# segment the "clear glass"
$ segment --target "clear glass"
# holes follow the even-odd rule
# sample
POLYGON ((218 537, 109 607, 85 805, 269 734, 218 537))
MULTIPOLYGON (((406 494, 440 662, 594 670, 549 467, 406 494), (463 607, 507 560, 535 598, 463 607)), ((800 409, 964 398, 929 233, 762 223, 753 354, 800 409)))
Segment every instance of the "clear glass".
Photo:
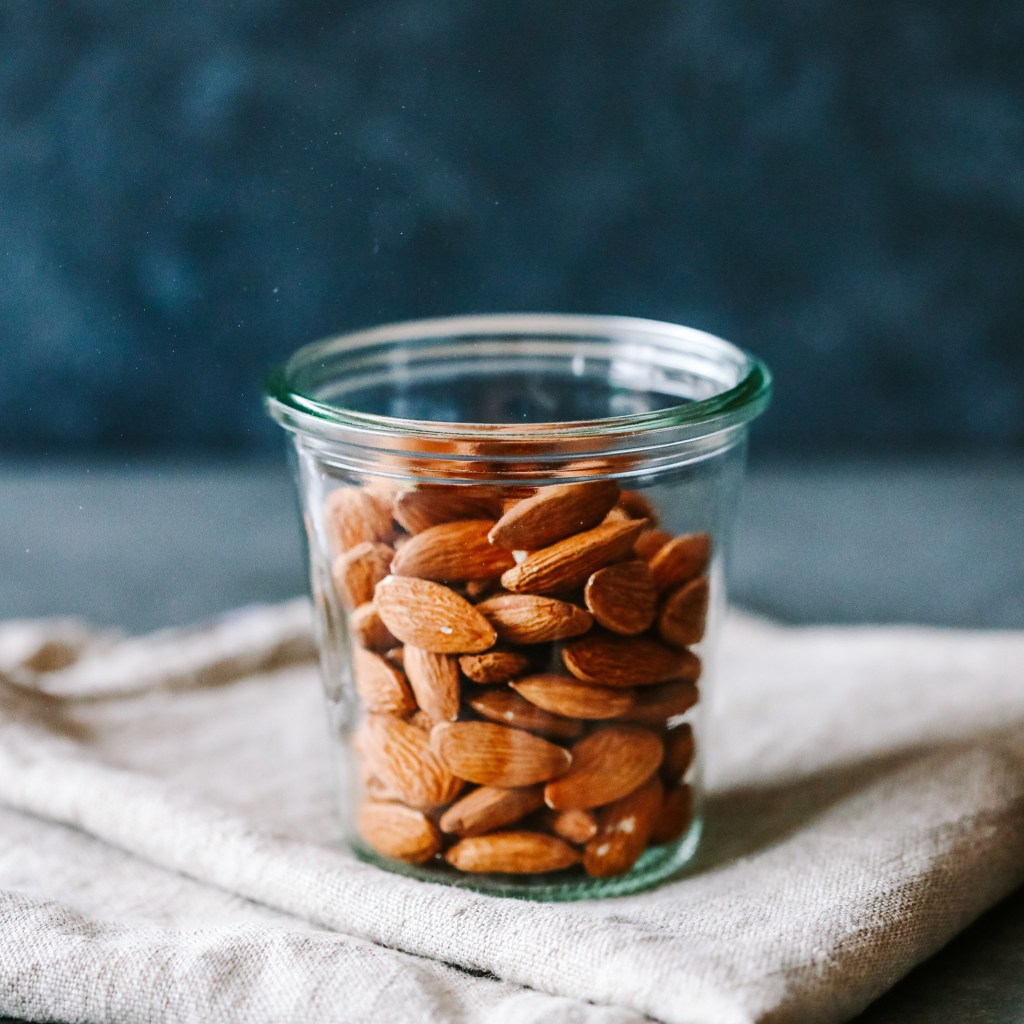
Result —
POLYGON ((682 872, 697 850, 703 818, 701 771, 734 508, 742 474, 747 425, 769 402, 770 374, 760 362, 729 343, 690 328, 622 317, 495 315, 412 322, 330 339, 303 348, 271 379, 268 410, 290 432, 306 532, 339 809, 346 839, 361 858, 406 875, 500 894, 553 900, 624 894, 682 872))

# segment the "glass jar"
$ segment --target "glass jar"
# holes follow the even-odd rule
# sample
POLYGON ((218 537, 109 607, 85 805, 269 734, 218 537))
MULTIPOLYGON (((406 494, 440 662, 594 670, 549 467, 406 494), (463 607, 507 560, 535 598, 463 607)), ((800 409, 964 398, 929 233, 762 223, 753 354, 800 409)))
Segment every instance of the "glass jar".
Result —
POLYGON ((701 833, 705 706, 713 678, 715 641, 725 605, 725 573, 748 422, 769 403, 770 375, 759 361, 727 342, 686 327, 625 317, 491 314, 405 323, 325 340, 300 349, 272 379, 266 396, 270 414, 290 432, 304 521, 340 812, 346 839, 364 860, 414 877, 506 895, 567 899, 632 892, 679 872, 695 853, 701 833))

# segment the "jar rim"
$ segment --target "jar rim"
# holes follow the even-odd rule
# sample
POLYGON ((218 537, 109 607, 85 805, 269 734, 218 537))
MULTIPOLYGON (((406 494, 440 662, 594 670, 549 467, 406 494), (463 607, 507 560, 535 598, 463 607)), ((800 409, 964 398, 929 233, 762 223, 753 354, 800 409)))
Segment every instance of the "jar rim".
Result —
POLYGON ((329 337, 301 347, 267 379, 264 399, 269 412, 283 427, 327 441, 360 438, 365 445, 374 437, 402 436, 407 441, 421 441, 426 452, 464 450, 463 443, 486 446, 490 455, 525 444, 586 442, 605 437, 670 432, 678 439, 703 437, 746 424, 764 410, 771 398, 772 376, 767 366, 756 357, 733 344, 704 331, 667 322, 626 316, 512 313, 467 315, 404 321, 329 337), (739 368, 737 383, 713 395, 647 411, 594 419, 517 423, 457 422, 405 418, 356 410, 316 398, 297 386, 296 376, 306 366, 389 343, 450 339, 460 337, 555 337, 613 341, 624 336, 700 350, 708 356, 731 361, 739 368))

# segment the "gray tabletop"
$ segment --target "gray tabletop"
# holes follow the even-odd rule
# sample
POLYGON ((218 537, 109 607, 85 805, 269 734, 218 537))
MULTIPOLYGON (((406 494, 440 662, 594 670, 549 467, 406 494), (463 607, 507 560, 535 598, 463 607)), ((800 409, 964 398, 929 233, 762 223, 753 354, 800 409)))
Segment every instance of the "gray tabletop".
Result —
MULTIPOLYGON (((909 622, 977 628, 1024 628, 1024 460, 942 462, 754 465, 745 491, 734 554, 732 595, 734 602, 789 622, 909 622)), ((195 620, 245 602, 278 600, 305 589, 298 519, 290 481, 280 463, 47 463, 0 464, 0 517, 6 538, 0 548, 0 618, 70 613, 136 631, 195 620)), ((1006 1024, 1024 1021, 1024 891, 1018 891, 917 969, 857 1019, 860 1024, 928 1024, 953 1021, 1006 1024)))

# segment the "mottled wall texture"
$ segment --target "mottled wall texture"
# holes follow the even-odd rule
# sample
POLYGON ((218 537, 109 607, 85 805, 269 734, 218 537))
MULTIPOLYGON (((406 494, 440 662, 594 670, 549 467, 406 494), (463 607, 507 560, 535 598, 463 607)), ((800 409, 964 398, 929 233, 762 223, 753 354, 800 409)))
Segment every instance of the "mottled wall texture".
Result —
POLYGON ((4 0, 0 7, 0 450, 7 452, 277 450, 276 428, 264 421, 258 395, 265 368, 302 342, 339 330, 422 315, 497 310, 616 312, 682 321, 720 333, 764 355, 778 373, 777 402, 758 428, 762 451, 841 452, 1019 448, 1024 442, 1024 6, 1019 0, 947 3, 930 0, 612 0, 608 2, 381 0, 329 4, 314 0, 4 0))

